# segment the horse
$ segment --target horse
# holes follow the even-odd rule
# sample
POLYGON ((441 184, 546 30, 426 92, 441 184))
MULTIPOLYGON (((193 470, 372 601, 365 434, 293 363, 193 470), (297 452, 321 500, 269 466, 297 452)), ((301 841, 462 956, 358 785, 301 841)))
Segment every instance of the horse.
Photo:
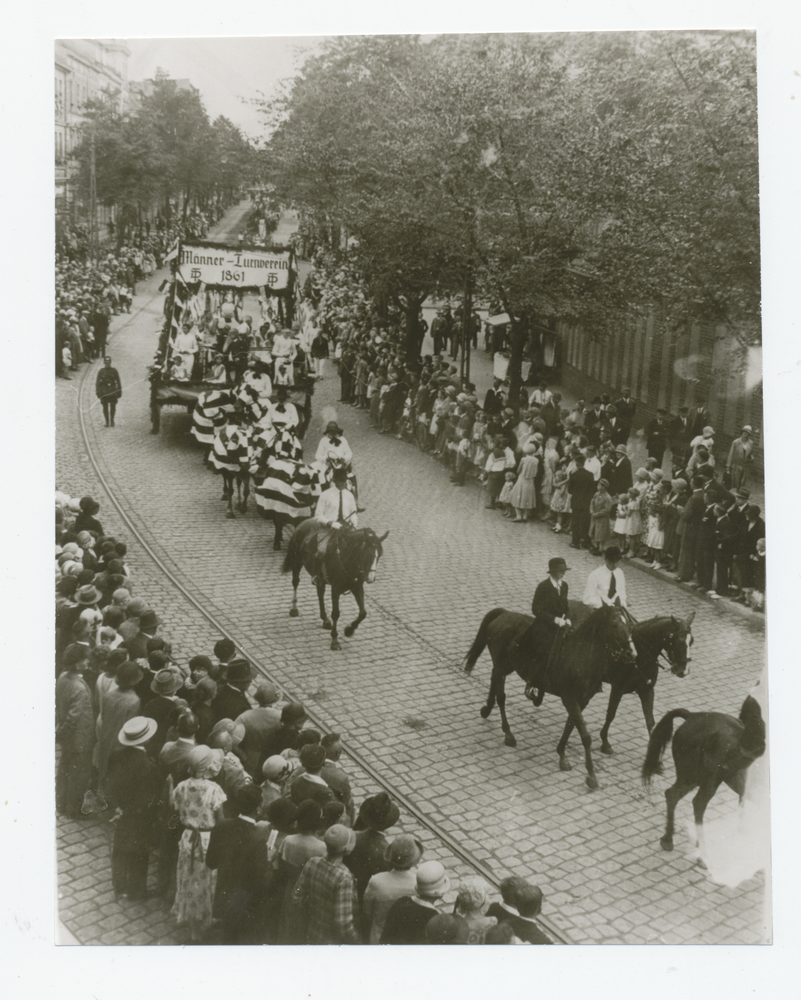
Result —
POLYGON ((237 473, 221 467, 220 472, 223 479, 223 491, 221 499, 227 502, 226 518, 231 519, 236 518, 233 509, 234 487, 236 487, 237 502, 236 509, 242 514, 246 514, 250 488, 249 484, 250 476, 247 469, 241 469, 237 473))
MULTIPOLYGON (((567 724, 557 747, 560 770, 573 770, 566 756, 567 739, 574 726, 580 731, 585 753, 586 784, 592 791, 599 787, 594 770, 591 751, 591 738, 581 713, 594 695, 601 690, 601 682, 608 671, 610 661, 626 659, 633 663, 636 652, 627 622, 618 606, 606 605, 590 613, 585 622, 565 637, 557 662, 549 665, 539 685, 544 690, 559 697, 568 714, 567 724)), ((485 647, 489 647, 493 666, 487 702, 479 712, 485 720, 498 700, 506 746, 516 747, 516 740, 509 726, 505 710, 505 678, 515 670, 525 681, 529 679, 533 658, 531 627, 536 620, 532 617, 496 607, 485 616, 464 662, 464 670, 469 675, 485 647)))
MULTIPOLYGON (((685 709, 676 709, 666 714, 652 732, 641 774, 643 785, 648 788, 654 774, 663 774, 662 756, 668 743, 673 740, 672 753, 676 770, 676 781, 665 792, 667 811, 666 830, 660 841, 663 851, 673 851, 674 816, 677 803, 693 789, 699 788, 693 800, 697 849, 704 854, 703 819, 705 810, 721 783, 725 782, 738 796, 741 808, 744 800, 746 771, 752 762, 764 754, 766 746, 766 730, 759 703, 749 694, 742 705, 738 720, 724 713, 710 712, 692 713, 685 709), (676 717, 686 720, 673 735, 673 727, 676 717)), ((705 864, 701 856, 698 863, 704 868, 705 864)))
POLYGON ((314 518, 308 518, 293 531, 282 568, 283 574, 291 571, 294 592, 290 613, 291 617, 298 617, 297 592, 301 570, 304 566, 316 583, 322 628, 331 631, 331 650, 340 650, 341 646, 338 640, 337 623, 340 615, 339 600, 343 593, 352 592, 359 609, 358 617, 344 629, 345 636, 350 638, 366 616, 364 600, 364 582, 373 583, 376 576, 378 563, 383 553, 382 544, 390 532, 378 536, 372 528, 352 528, 345 526, 337 530, 327 546, 322 563, 322 571, 315 577, 318 570, 316 563, 320 534, 330 529, 314 518), (325 603, 325 591, 327 585, 331 586, 332 604, 332 616, 328 616, 325 603))
MULTIPOLYGON (((609 730, 623 696, 635 692, 640 700, 649 736, 655 725, 653 713, 654 691, 660 668, 659 657, 665 655, 671 673, 682 679, 689 674, 690 648, 694 641, 691 628, 695 615, 694 611, 685 619, 670 616, 657 616, 637 623, 630 618, 631 633, 637 652, 636 662, 617 660, 609 662, 609 668, 603 680, 611 686, 605 722, 600 732, 602 743, 600 751, 608 756, 614 753, 608 739, 609 730)), ((590 609, 579 602, 569 601, 571 621, 576 626, 586 619, 590 609)))

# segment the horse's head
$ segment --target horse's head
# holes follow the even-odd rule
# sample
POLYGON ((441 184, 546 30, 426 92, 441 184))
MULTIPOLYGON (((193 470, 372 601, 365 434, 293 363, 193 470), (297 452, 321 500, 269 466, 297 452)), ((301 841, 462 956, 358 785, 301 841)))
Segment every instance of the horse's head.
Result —
POLYGON ((389 530, 379 537, 371 527, 354 532, 354 536, 359 536, 356 557, 356 564, 358 568, 358 574, 366 583, 374 583, 377 573, 378 563, 383 553, 382 543, 388 535, 389 530))
POLYGON ((684 620, 671 615, 670 622, 670 631, 663 641, 662 648, 670 666, 671 672, 679 678, 685 678, 689 673, 689 664, 691 660, 690 649, 694 642, 691 626, 695 616, 695 610, 684 620))

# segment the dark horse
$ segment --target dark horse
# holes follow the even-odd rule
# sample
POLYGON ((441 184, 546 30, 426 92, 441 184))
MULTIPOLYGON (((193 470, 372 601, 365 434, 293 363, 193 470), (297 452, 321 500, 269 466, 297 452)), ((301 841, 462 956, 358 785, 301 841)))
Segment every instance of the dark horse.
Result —
MULTIPOLYGON (((364 600, 364 583, 374 583, 379 561, 383 553, 382 543, 388 535, 388 531, 379 537, 371 528, 354 529, 344 526, 331 537, 322 562, 323 572, 316 580, 320 612, 324 630, 331 630, 331 650, 339 650, 337 623, 340 615, 339 602, 341 594, 351 591, 360 609, 357 618, 344 629, 345 636, 350 637, 366 616, 364 600), (325 587, 331 585, 332 599, 332 617, 328 616, 325 605, 325 587)), ((312 577, 317 571, 316 561, 320 534, 328 529, 313 517, 299 524, 291 536, 282 569, 284 573, 291 571, 294 591, 290 616, 298 617, 297 592, 301 569, 305 567, 312 577)))
POLYGON ((245 469, 235 472, 225 469, 219 469, 223 479, 223 491, 221 499, 227 502, 227 508, 226 518, 233 519, 235 515, 233 509, 234 488, 236 487, 238 501, 236 507, 241 514, 247 513, 247 505, 250 492, 249 481, 249 472, 245 469))
POLYGON ((644 786, 649 787, 653 775, 663 773, 662 756, 667 745, 673 738, 672 753, 676 770, 676 781, 665 792, 667 811, 666 829, 661 841, 662 849, 673 851, 674 816, 677 803, 694 788, 699 789, 693 800, 697 847, 704 853, 703 820, 705 810, 721 783, 725 782, 738 796, 742 807, 747 768, 766 751, 766 730, 759 703, 749 694, 743 703, 738 720, 726 714, 711 712, 692 713, 685 709, 676 709, 666 714, 652 732, 641 774, 644 786), (676 718, 686 720, 673 736, 673 725, 676 718))
MULTIPOLYGON (((565 755, 567 739, 574 726, 579 730, 584 748, 587 774, 586 783, 590 789, 598 789, 591 754, 591 739, 582 714, 592 697, 601 690, 601 683, 609 669, 610 661, 623 660, 633 661, 636 654, 628 625, 619 608, 605 605, 589 614, 585 622, 566 637, 557 662, 550 665, 539 685, 544 691, 560 698, 568 714, 568 719, 557 749, 561 770, 572 770, 571 766, 565 755)), ((505 679, 515 670, 524 680, 528 680, 534 658, 531 635, 532 617, 496 607, 485 616, 465 660, 464 669, 469 674, 484 649, 488 645, 493 664, 490 686, 486 705, 481 708, 482 718, 488 717, 497 699, 507 746, 517 746, 505 713, 505 679)))
MULTIPOLYGON (((689 674, 690 648, 694 642, 691 626, 695 616, 693 611, 686 619, 669 616, 659 616, 637 623, 630 623, 632 638, 638 654, 635 661, 619 659, 609 661, 608 670, 603 680, 611 685, 606 717, 601 733, 601 753, 614 753, 607 737, 623 695, 635 693, 639 696, 649 735, 655 726, 653 711, 655 686, 662 666, 659 661, 661 655, 666 659, 671 673, 682 679, 689 674)), ((571 620, 575 626, 580 625, 590 612, 590 608, 578 602, 570 601, 571 620)))

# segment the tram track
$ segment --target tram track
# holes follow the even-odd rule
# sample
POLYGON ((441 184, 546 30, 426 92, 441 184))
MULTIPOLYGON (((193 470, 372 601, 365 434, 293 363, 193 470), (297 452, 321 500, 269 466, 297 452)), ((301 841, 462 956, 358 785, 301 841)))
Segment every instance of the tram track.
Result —
MULTIPOLYGON (((199 601, 175 575, 162 559, 126 510, 124 499, 118 496, 104 473, 88 431, 84 403, 85 395, 90 382, 89 375, 96 369, 92 366, 84 369, 79 386, 77 400, 79 424, 85 453, 101 486, 129 532, 139 543, 163 575, 215 630, 230 639, 254 666, 260 675, 273 683, 293 701, 303 701, 302 697, 283 681, 276 677, 255 652, 246 645, 211 611, 199 601)), ((453 855, 497 889, 501 880, 484 862, 462 846, 459 842, 396 786, 394 782, 379 771, 358 751, 343 741, 344 752, 349 759, 378 786, 391 795, 401 808, 451 851, 453 855)), ((542 932, 553 944, 571 944, 546 918, 537 921, 542 932)), ((152 303, 159 293, 155 292, 134 312, 110 338, 115 338, 152 303)), ((307 707, 308 717, 318 730, 325 732, 330 728, 313 710, 307 707)), ((225 231, 215 233, 215 239, 223 238, 225 231)))

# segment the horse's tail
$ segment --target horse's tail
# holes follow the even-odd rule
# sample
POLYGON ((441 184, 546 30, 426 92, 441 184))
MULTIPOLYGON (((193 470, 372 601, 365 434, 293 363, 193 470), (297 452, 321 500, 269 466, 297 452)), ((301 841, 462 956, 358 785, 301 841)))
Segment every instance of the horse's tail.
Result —
POLYGON ((468 652, 464 662, 464 671, 470 675, 477 661, 487 644, 488 638, 488 629, 491 623, 500 615, 504 613, 505 609, 498 607, 487 613, 482 621, 474 641, 468 652))
POLYGON ((673 727, 675 718, 687 719, 692 713, 685 709, 676 709, 666 714, 655 727, 651 733, 647 752, 641 773, 642 782, 645 787, 649 787, 652 776, 656 774, 663 774, 662 756, 673 735, 673 727))
POLYGON ((297 530, 296 528, 290 537, 285 557, 282 565, 281 572, 285 574, 294 571, 299 564, 300 557, 299 546, 296 536, 297 530))

